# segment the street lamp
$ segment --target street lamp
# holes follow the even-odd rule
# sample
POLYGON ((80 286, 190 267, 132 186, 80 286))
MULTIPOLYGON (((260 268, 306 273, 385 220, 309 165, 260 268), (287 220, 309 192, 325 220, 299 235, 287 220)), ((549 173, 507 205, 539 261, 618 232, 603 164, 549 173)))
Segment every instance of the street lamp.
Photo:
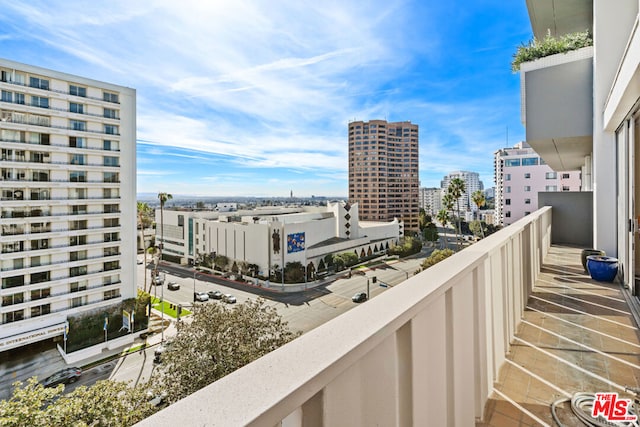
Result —
POLYGON ((196 280, 197 270, 194 270, 193 283, 193 301, 195 304, 196 300, 196 280))
POLYGON ((163 294, 164 292, 164 285, 166 277, 166 274, 163 274, 163 278, 161 288, 161 319, 162 324, 161 333, 161 342, 163 345, 164 341, 164 331, 165 327, 164 320, 164 308, 165 310, 163 294))

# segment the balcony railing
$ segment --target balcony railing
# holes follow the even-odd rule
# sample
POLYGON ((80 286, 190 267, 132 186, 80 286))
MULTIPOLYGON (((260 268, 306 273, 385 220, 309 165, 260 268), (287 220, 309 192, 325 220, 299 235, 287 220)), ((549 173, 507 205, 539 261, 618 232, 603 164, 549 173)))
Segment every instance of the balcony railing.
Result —
POLYGON ((545 207, 456 254, 360 306, 336 318, 139 423, 143 426, 170 426, 178 419, 185 425, 198 424, 250 425, 287 426, 318 425, 397 425, 472 426, 481 416, 522 314, 543 259, 550 247, 551 231, 551 207, 545 207))

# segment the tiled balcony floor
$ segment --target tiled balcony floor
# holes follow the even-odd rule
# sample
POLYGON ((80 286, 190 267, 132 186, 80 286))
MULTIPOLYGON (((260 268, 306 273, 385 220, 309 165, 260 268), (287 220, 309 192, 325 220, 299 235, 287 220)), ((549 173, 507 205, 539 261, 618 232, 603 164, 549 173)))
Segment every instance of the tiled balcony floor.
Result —
MULTIPOLYGON (((499 380, 494 386, 494 392, 485 407, 485 423, 477 423, 477 427, 494 426, 522 426, 555 425, 550 408, 553 401, 570 396, 577 392, 617 392, 628 399, 634 397, 624 392, 625 386, 640 387, 640 333, 617 282, 612 284, 593 281, 583 270, 580 259, 580 249, 553 246, 544 262, 542 270, 527 304, 523 320, 511 345, 507 360, 500 369, 499 380)), ((561 422, 568 426, 584 426, 572 415, 568 403, 559 407, 558 412, 561 422)))

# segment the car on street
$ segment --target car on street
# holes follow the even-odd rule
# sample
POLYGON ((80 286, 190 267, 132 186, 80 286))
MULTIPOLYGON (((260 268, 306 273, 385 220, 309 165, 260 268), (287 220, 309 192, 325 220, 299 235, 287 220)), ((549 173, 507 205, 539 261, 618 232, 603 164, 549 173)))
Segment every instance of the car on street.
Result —
POLYGON ((68 384, 76 382, 78 378, 80 378, 82 374, 82 370, 77 367, 72 367, 58 371, 45 379, 43 382, 44 387, 54 387, 60 384, 68 384))
POLYGON ((161 277, 160 276, 156 276, 153 281, 153 284, 157 286, 161 286, 163 283, 163 281, 161 277))
POLYGON ((363 302, 367 300, 367 294, 364 292, 358 292, 352 297, 352 301, 355 303, 358 303, 363 302))
POLYGON ((137 262, 138 265, 142 265, 143 264, 143 260, 142 259, 138 259, 137 262))
POLYGON ((207 293, 210 299, 221 299, 223 298, 223 294, 218 290, 210 290, 212 291, 208 291, 207 293))
POLYGON ((236 297, 230 294, 224 294, 222 298, 222 299, 225 303, 232 304, 236 303, 237 302, 236 297))
POLYGON ((169 281, 167 287, 170 290, 179 290, 181 285, 173 281, 169 281))
POLYGON ((154 352, 154 360, 153 358, 154 363, 161 363, 163 353, 167 351, 169 346, 171 346, 172 342, 173 341, 167 340, 156 348, 154 352))
POLYGON ((209 295, 205 292, 195 292, 194 295, 195 300, 198 301, 204 302, 209 300, 209 295))

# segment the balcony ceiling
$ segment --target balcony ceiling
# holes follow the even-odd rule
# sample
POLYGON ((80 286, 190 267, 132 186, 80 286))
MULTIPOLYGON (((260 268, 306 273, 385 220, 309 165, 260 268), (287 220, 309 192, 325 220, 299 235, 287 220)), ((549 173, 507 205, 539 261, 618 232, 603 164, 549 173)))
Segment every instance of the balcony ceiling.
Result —
POLYGON ((555 171, 562 171, 579 170, 585 163, 585 157, 591 154, 592 148, 592 136, 584 136, 582 137, 571 137, 547 139, 534 141, 527 141, 550 167, 555 171))
POLYGON ((553 37, 570 33, 587 30, 592 30, 593 26, 593 0, 526 0, 527 6, 534 35, 537 39, 543 39, 549 30, 553 37))

